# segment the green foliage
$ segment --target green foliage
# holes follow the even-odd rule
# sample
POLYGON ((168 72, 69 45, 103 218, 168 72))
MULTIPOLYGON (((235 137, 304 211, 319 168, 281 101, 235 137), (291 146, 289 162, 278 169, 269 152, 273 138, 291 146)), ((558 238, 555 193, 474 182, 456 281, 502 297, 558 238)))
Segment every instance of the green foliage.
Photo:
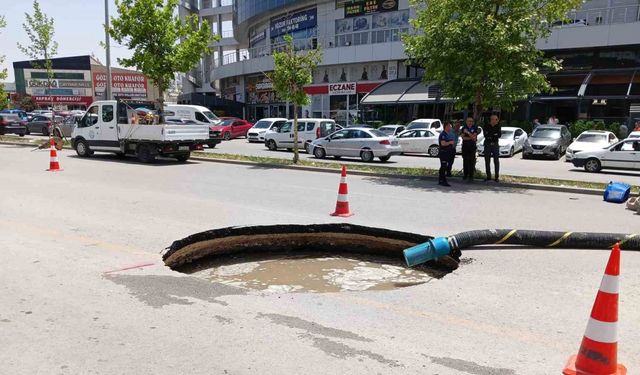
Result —
POLYGON ((424 81, 438 81, 442 84, 446 97, 457 98, 457 108, 466 108, 470 102, 474 104, 474 117, 478 118, 483 109, 490 107, 511 110, 515 101, 525 99, 529 95, 551 90, 543 71, 556 71, 560 69, 560 61, 546 57, 536 47, 536 41, 549 35, 551 22, 565 18, 566 13, 580 5, 583 0, 549 0, 542 2, 538 0, 409 0, 417 10, 416 18, 412 20, 412 26, 418 32, 403 37, 406 52, 412 61, 425 68, 424 81))
POLYGON ((13 103, 13 107, 18 108, 20 108, 28 112, 35 110, 38 106, 32 96, 28 95, 17 95, 13 103))
POLYGON ((54 39, 55 32, 54 25, 54 20, 45 14, 40 7, 38 0, 34 0, 33 5, 34 11, 33 16, 25 12, 25 23, 22 24, 23 28, 27 35, 30 42, 27 46, 17 43, 18 48, 27 56, 31 59, 36 60, 44 60, 43 64, 31 64, 37 69, 46 69, 49 82, 53 77, 53 72, 51 58, 57 54, 58 43, 54 39))
POLYGON ((120 18, 111 18, 111 26, 108 31, 115 41, 128 47, 133 53, 131 58, 119 58, 118 61, 122 66, 133 67, 142 72, 158 86, 160 93, 158 100, 162 105, 164 92, 168 90, 171 81, 177 72, 185 73, 196 67, 203 54, 210 53, 209 43, 216 38, 212 35, 210 27, 206 19, 199 24, 197 15, 193 14, 186 17, 183 23, 175 11, 178 5, 178 0, 116 0, 116 6, 120 18))
POLYGON ((322 57, 322 52, 319 50, 315 50, 296 52, 294 46, 292 35, 284 35, 285 45, 283 50, 273 54, 275 67, 273 72, 266 75, 273 83, 274 90, 282 100, 293 104, 294 110, 294 122, 293 126, 294 140, 294 151, 293 162, 297 163, 299 159, 298 148, 297 109, 301 106, 305 105, 309 103, 309 97, 304 91, 304 86, 313 82, 312 72, 320 62, 322 57))

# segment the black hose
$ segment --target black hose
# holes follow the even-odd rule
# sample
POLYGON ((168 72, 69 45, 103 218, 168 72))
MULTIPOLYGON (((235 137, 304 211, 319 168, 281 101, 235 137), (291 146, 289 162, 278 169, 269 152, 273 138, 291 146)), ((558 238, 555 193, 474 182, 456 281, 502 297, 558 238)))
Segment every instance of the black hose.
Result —
POLYGON ((452 250, 459 250, 474 246, 492 244, 505 244, 520 245, 540 247, 586 249, 610 249, 614 244, 619 243, 622 250, 640 250, 640 235, 632 234, 599 233, 579 232, 568 232, 506 229, 497 229, 493 230, 477 230, 460 233, 447 237, 452 250))

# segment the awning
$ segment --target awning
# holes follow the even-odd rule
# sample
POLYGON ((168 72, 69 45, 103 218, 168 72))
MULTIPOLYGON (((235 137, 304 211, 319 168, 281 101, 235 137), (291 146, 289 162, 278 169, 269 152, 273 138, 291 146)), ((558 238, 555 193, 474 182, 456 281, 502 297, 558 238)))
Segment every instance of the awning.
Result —
POLYGON ((420 80, 413 79, 409 80, 394 80, 385 82, 376 88, 363 98, 359 104, 363 105, 388 104, 422 104, 438 102, 448 102, 454 100, 442 98, 442 93, 441 86, 435 82, 426 84, 420 80))

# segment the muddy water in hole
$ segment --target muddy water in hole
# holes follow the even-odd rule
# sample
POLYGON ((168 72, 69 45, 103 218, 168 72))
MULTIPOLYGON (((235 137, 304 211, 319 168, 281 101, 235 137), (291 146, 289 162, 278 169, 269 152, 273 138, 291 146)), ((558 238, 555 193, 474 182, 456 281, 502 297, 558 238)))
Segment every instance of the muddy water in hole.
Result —
POLYGON ((285 255, 268 259, 246 256, 242 258, 232 256, 199 264, 184 272, 212 281, 245 288, 276 293, 303 292, 328 292, 378 290, 386 290, 415 285, 427 282, 438 275, 429 274, 423 269, 408 269, 400 262, 386 258, 364 257, 360 256, 348 257, 330 255, 296 256, 285 255))

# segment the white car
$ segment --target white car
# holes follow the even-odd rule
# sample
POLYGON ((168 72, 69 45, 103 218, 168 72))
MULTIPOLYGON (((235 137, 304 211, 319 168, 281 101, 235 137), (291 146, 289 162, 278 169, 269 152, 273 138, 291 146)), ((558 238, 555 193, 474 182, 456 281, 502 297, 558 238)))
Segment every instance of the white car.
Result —
POLYGON ((406 127, 403 125, 384 125, 377 129, 389 136, 397 136, 404 131, 405 131, 406 127))
POLYGON ((439 137, 440 133, 427 129, 417 129, 413 130, 407 130, 398 135, 397 139, 403 153, 425 153, 432 157, 437 157, 439 154, 439 137))
POLYGON ((565 161, 570 162, 573 158, 574 154, 582 151, 599 150, 619 141, 617 137, 612 132, 596 130, 582 132, 566 150, 565 161))
POLYGON ((407 125, 407 130, 422 129, 429 129, 434 130, 440 133, 443 129, 442 121, 438 119, 416 119, 407 125))
POLYGON ((627 139, 634 138, 640 138, 640 131, 633 131, 628 135, 627 139))
POLYGON ((395 137, 390 137, 376 129, 364 128, 347 128, 338 131, 326 137, 318 139, 312 142, 309 149, 317 159, 322 159, 328 156, 333 156, 337 159, 344 157, 358 157, 365 162, 371 162, 376 156, 383 162, 388 161, 392 155, 397 155, 401 153, 401 149, 395 137))
POLYGON ((247 134, 247 138, 249 142, 264 142, 265 138, 264 136, 267 131, 273 130, 282 126, 287 122, 287 118, 265 118, 256 122, 253 127, 249 130, 247 134))
POLYGON ((573 155, 572 163, 577 167, 582 167, 589 172, 598 172, 602 169, 631 169, 640 170, 640 139, 627 139, 605 148, 597 150, 583 151, 573 155))
MULTIPOLYGON (((516 153, 523 150, 524 144, 528 138, 527 134, 523 129, 514 127, 501 127, 501 137, 499 140, 500 156, 505 156, 512 157, 516 153)), ((484 142, 478 141, 478 151, 479 155, 484 155, 484 142)))

